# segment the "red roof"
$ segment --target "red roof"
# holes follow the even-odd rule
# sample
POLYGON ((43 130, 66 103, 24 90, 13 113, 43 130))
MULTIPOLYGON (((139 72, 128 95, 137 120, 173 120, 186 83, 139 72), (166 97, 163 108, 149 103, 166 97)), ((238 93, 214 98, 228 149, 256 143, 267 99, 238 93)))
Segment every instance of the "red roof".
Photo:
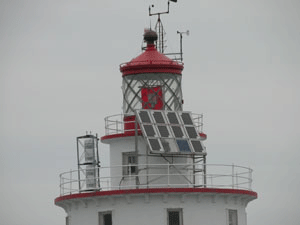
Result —
POLYGON ((154 44, 148 44, 146 50, 140 55, 129 62, 120 65, 120 71, 122 72, 123 76, 135 74, 148 73, 170 73, 177 74, 181 75, 181 73, 183 69, 183 63, 180 63, 170 59, 168 57, 157 51, 154 44))

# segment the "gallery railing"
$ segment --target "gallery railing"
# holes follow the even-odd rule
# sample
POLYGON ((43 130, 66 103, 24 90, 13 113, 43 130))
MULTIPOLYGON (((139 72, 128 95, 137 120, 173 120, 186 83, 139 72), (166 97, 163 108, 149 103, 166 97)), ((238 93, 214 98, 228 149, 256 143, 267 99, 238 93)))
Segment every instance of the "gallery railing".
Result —
POLYGON ((156 188, 221 188, 232 189, 251 190, 252 180, 252 169, 246 167, 234 165, 204 164, 156 164, 132 165, 105 167, 97 167, 93 169, 83 170, 73 170, 60 174, 60 196, 91 191, 103 191, 129 189, 156 188), (78 177, 78 172, 82 173, 79 181, 78 177), (99 176, 95 176, 95 174, 101 174, 99 176), (95 169, 95 173, 91 171, 95 169), (99 173, 96 170, 101 172, 99 173))

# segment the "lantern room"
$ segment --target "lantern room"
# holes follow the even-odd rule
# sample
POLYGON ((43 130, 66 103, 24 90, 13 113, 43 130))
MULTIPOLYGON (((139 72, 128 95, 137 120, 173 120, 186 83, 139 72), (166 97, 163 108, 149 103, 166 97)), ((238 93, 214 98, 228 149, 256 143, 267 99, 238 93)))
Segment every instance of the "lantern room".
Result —
POLYGON ((138 109, 169 110, 172 111, 181 111, 183 103, 181 85, 181 73, 183 69, 183 63, 174 61, 157 51, 155 46, 155 42, 157 39, 157 33, 151 30, 146 30, 144 34, 144 40, 147 44, 145 51, 140 55, 127 63, 121 64, 120 68, 123 78, 122 91, 123 89, 123 113, 127 116, 134 115, 134 111, 138 109))

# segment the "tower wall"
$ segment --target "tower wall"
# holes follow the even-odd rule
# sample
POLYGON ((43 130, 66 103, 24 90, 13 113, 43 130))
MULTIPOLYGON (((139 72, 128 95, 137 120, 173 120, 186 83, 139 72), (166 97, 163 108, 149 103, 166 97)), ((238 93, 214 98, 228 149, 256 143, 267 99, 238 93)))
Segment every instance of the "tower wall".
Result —
POLYGON ((124 171, 125 167, 123 159, 123 153, 135 152, 135 137, 127 137, 112 139, 110 142, 110 165, 113 165, 110 170, 111 180, 110 179, 112 189, 117 189, 115 187, 122 189, 135 188, 138 186, 141 188, 148 188, 148 185, 154 187, 189 187, 193 186, 187 183, 186 177, 190 180, 192 180, 192 166, 186 166, 187 163, 192 163, 192 159, 183 157, 162 157, 159 155, 147 155, 147 146, 143 137, 139 136, 137 141, 138 151, 137 164, 138 173, 130 175, 128 174, 124 175, 124 171), (176 164, 181 164, 183 165, 176 168, 169 166, 169 162, 176 164), (168 177, 167 174, 174 174, 168 177), (179 173, 183 175, 175 175, 179 173))
POLYGON ((236 194, 214 193, 191 193, 187 192, 181 193, 168 193, 166 189, 166 192, 153 194, 148 193, 138 194, 124 194, 101 197, 74 199, 66 201, 64 206, 69 218, 69 225, 95 224, 99 224, 99 213, 104 212, 111 212, 112 216, 112 223, 116 225, 122 224, 139 225, 151 225, 156 224, 163 225, 167 225, 168 210, 172 209, 181 210, 182 214, 183 224, 188 225, 202 224, 213 225, 228 224, 228 210, 237 210, 238 225, 246 225, 246 213, 245 208, 249 200, 252 200, 251 196, 236 194))

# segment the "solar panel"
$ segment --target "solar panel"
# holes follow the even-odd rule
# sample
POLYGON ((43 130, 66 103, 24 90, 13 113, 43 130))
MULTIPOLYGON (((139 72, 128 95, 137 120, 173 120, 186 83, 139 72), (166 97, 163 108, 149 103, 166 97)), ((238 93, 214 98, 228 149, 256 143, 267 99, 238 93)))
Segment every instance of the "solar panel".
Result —
POLYGON ((155 151, 161 151, 161 147, 159 143, 158 139, 148 139, 152 150, 155 151))
POLYGON ((151 123, 151 121, 149 115, 147 111, 140 111, 139 114, 140 117, 142 122, 145 123, 151 123))
POLYGON ((198 140, 191 140, 192 145, 196 153, 197 152, 202 152, 203 151, 203 147, 200 141, 198 140))
POLYGON ((153 113, 153 117, 154 117, 156 123, 158 123, 165 124, 165 120, 162 114, 162 112, 159 112, 157 111, 153 113))
POLYGON ((190 115, 190 113, 184 113, 184 111, 181 115, 181 117, 183 121, 184 124, 187 125, 193 125, 193 121, 190 115))
POLYGON ((161 137, 170 137, 170 134, 167 127, 166 126, 158 125, 157 127, 159 131, 161 137))
POLYGON ((180 153, 181 152, 191 152, 191 149, 189 145, 187 140, 176 140, 176 141, 178 145, 180 153))
POLYGON ((189 139, 190 138, 194 138, 194 139, 198 137, 198 135, 196 131, 195 127, 188 127, 186 126, 185 128, 188 134, 189 139))
POLYGON ((155 133, 156 134, 154 130, 152 125, 144 125, 144 128, 146 133, 148 137, 155 137, 155 133))
POLYGON ((171 127, 176 138, 180 138, 184 137, 183 131, 182 130, 180 126, 171 126, 171 127))
POLYGON ((200 139, 199 132, 194 124, 193 119, 190 112, 165 111, 159 110, 142 109, 136 111, 136 116, 142 131, 143 135, 147 142, 152 153, 181 154, 189 154, 194 153, 203 154, 204 148, 200 139))
POLYGON ((168 118, 170 123, 173 124, 179 124, 179 121, 178 120, 175 112, 168 112, 167 115, 168 118))

